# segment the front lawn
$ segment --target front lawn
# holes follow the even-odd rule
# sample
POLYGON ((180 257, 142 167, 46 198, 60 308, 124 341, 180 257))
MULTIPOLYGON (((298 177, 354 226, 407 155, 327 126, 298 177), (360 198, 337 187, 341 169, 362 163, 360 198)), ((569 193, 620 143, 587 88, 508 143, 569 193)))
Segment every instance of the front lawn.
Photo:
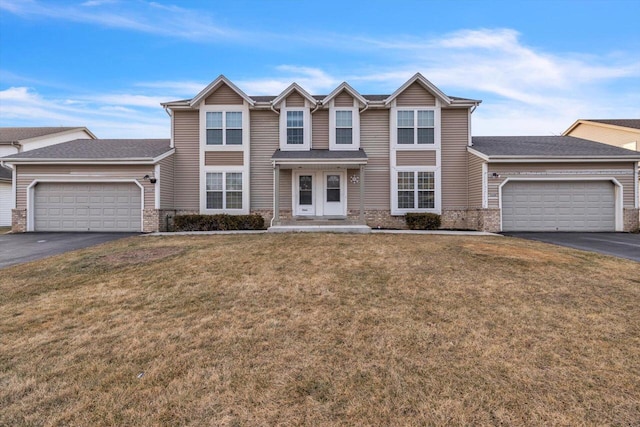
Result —
POLYGON ((0 425, 499 425, 640 425, 640 263, 511 238, 407 235, 266 235, 134 237, 0 271, 0 425))

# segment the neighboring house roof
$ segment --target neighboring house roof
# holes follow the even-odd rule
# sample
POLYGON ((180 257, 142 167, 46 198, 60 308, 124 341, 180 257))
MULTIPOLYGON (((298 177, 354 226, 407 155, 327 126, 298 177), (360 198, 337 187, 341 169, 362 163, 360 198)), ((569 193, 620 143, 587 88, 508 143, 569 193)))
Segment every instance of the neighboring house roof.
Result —
POLYGON ((0 167, 0 181, 11 181, 12 179, 12 170, 8 168, 1 166, 0 167))
POLYGON ((573 131, 578 125, 583 124, 592 124, 598 126, 609 127, 613 126, 617 127, 626 128, 626 130, 631 132, 640 133, 640 119, 579 119, 570 126, 562 135, 567 135, 573 131))
POLYGON ((640 160, 640 154, 630 150, 584 139, 567 136, 483 136, 472 138, 472 146, 468 149, 487 159, 514 158, 549 158, 600 159, 640 160))
POLYGON ((1 159, 8 163, 33 161, 37 162, 84 161, 88 162, 97 161, 156 161, 165 154, 171 153, 175 150, 170 147, 170 139, 102 139, 98 140, 86 139, 79 139, 8 156, 1 159))
POLYGON ((95 137, 86 127, 0 127, 0 144, 9 144, 29 139, 50 135, 73 131, 82 130, 86 131, 90 136, 95 137))
POLYGON ((350 163, 365 164, 368 158, 363 149, 348 151, 333 151, 326 149, 316 149, 301 151, 283 151, 279 149, 273 153, 271 160, 277 163, 299 162, 318 163, 350 163))

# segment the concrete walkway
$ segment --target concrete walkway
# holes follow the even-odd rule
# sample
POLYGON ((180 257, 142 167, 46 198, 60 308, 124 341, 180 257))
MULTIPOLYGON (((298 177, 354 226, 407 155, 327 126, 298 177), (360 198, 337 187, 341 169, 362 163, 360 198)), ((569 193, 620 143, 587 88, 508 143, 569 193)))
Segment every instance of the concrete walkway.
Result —
MULTIPOLYGON (((440 230, 400 230, 378 229, 371 229, 370 232, 374 234, 409 234, 432 235, 445 235, 468 236, 495 236, 502 237, 501 234, 477 231, 440 230)), ((178 232, 160 232, 145 234, 141 236, 156 236, 199 235, 221 235, 244 234, 263 234, 269 232, 266 230, 231 230, 229 231, 200 231, 178 232)), ((329 233, 340 232, 332 229, 334 227, 323 227, 323 230, 314 230, 317 232, 325 232, 329 233)), ((287 232, 300 232, 296 230, 287 230, 287 232)))

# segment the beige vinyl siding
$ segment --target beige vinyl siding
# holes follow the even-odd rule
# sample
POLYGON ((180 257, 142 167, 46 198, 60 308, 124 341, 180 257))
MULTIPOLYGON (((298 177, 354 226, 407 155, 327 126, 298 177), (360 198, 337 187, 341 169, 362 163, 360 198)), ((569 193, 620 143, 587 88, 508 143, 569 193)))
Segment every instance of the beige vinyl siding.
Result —
POLYGON ((174 196, 175 208, 179 210, 192 210, 199 211, 199 126, 199 111, 178 111, 173 111, 174 117, 174 142, 176 151, 174 155, 175 191, 174 196))
POLYGON ((349 93, 343 90, 343 91, 334 98, 334 105, 337 107, 353 107, 354 103, 353 98, 349 93))
POLYGON ((242 151, 205 151, 205 166, 244 166, 244 158, 243 160, 244 152, 242 151))
POLYGON ((421 150, 414 150, 406 151, 396 151, 396 166, 436 166, 436 151, 431 150, 427 151, 421 150))
POLYGON ((312 149, 329 149, 329 110, 317 110, 312 116, 312 149))
POLYGON ((159 180, 160 190, 160 209, 174 209, 174 156, 172 155, 164 159, 159 162, 160 172, 159 180))
POLYGON ((290 211, 292 210, 292 169, 286 170, 280 170, 280 202, 279 206, 281 210, 285 210, 290 211))
POLYGON ((361 114, 360 118, 361 138, 361 147, 366 153, 368 157, 368 162, 365 168, 365 209, 370 210, 390 210, 390 162, 389 158, 390 148, 389 117, 389 110, 384 110, 368 110, 361 114))
POLYGON ((413 83, 397 96, 396 101, 396 106, 435 106, 435 97, 418 83, 413 83))
POLYGON ((242 97, 235 92, 235 91, 225 84, 222 84, 216 91, 209 95, 205 100, 205 104, 210 105, 242 105, 243 101, 242 97))
MULTIPOLYGON (((359 176, 359 169, 349 169, 346 176, 347 182, 347 210, 355 210, 355 211, 359 210, 360 196, 360 183, 351 183, 351 176, 359 176)), ((365 179, 366 177, 366 170, 365 172, 365 179)))
POLYGON ((468 123, 469 118, 468 109, 442 109, 441 114, 441 169, 442 191, 442 209, 466 209, 468 201, 468 183, 467 150, 469 134, 468 123))
POLYGON ((577 137, 617 146, 622 147, 626 144, 633 142, 636 142, 637 148, 640 148, 640 131, 636 132, 628 131, 595 125, 587 124, 580 124, 570 132, 569 136, 577 137))
POLYGON ((154 171, 154 165, 17 165, 16 204, 17 209, 27 209, 26 195, 28 186, 35 180, 42 180, 51 179, 83 182, 89 179, 96 181, 102 179, 106 180, 117 179, 135 179, 144 187, 144 203, 146 209, 155 209, 155 184, 151 184, 149 180, 143 180, 144 175, 152 175, 154 171))
POLYGON ((470 153, 467 153, 468 157, 468 208, 482 208, 482 165, 484 164, 484 160, 470 153))
POLYGON ((596 162, 592 163, 526 163, 522 164, 512 163, 488 164, 488 196, 489 208, 498 208, 499 204, 498 197, 498 190, 501 183, 508 177, 528 178, 567 178, 588 180, 588 178, 600 179, 611 176, 615 178, 623 187, 623 207, 634 208, 634 186, 633 163, 629 162, 621 163, 611 163, 596 162), (491 176, 494 172, 501 176, 495 178, 491 176), (523 173, 531 171, 535 174, 529 175, 523 173), (574 171, 584 171, 578 174, 574 171), (602 173, 605 171, 611 171, 611 173, 602 173))
POLYGON ((286 99, 286 107, 304 107, 305 105, 305 100, 303 96, 298 93, 299 92, 293 91, 286 99))
POLYGON ((260 111, 252 110, 250 113, 250 131, 251 135, 250 148, 250 206, 252 210, 263 209, 273 210, 273 167, 270 159, 274 153, 279 147, 279 117, 273 111, 260 111))

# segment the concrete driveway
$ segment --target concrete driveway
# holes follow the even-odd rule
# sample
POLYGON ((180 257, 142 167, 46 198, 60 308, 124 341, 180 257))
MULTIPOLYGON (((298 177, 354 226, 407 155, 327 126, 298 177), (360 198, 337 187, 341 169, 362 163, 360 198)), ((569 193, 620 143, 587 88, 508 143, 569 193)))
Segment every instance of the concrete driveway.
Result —
POLYGON ((640 234, 620 233, 587 233, 573 232, 569 233, 555 232, 551 233, 537 232, 510 232, 502 234, 510 236, 539 241, 604 254, 632 260, 640 262, 640 234))
POLYGON ((13 265, 44 258, 66 252, 84 248, 126 237, 138 235, 140 233, 21 233, 17 234, 6 234, 0 235, 0 269, 6 267, 13 265))

